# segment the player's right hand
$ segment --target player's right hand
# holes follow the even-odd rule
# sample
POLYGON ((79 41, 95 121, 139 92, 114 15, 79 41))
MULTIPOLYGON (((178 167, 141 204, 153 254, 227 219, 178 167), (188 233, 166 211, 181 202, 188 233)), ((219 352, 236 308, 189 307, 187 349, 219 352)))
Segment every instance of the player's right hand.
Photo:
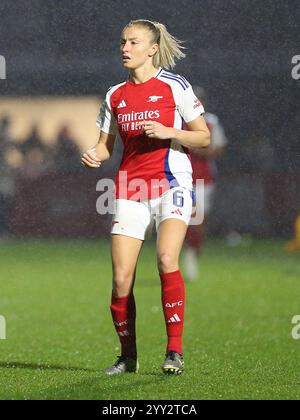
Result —
POLYGON ((98 156, 96 152, 96 148, 93 148, 88 150, 82 155, 81 161, 82 165, 83 165, 90 168, 99 168, 101 164, 101 161, 98 156))

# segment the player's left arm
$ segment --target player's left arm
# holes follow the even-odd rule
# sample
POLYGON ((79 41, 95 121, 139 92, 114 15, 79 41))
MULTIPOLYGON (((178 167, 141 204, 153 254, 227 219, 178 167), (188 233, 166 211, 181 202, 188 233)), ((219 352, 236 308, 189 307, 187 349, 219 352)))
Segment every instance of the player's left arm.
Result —
POLYGON ((209 147, 204 149, 194 149, 193 152, 194 155, 202 158, 206 158, 214 160, 220 159, 225 153, 226 145, 227 147, 228 141, 223 127, 220 123, 219 120, 215 115, 211 114, 207 114, 206 121, 211 133, 211 143, 209 147))
POLYGON ((167 127, 160 123, 155 121, 141 121, 140 124, 141 127, 147 136, 151 138, 164 139, 173 139, 182 145, 189 148, 207 148, 210 144, 210 132, 206 124, 205 120, 203 116, 199 116, 192 121, 186 124, 190 130, 184 130, 178 129, 171 127, 167 127))
POLYGON ((182 130, 173 128, 173 134, 171 138, 175 140, 182 145, 189 148, 207 148, 211 143, 211 135, 203 116, 200 116, 188 123, 186 123, 189 129, 190 130, 182 130))

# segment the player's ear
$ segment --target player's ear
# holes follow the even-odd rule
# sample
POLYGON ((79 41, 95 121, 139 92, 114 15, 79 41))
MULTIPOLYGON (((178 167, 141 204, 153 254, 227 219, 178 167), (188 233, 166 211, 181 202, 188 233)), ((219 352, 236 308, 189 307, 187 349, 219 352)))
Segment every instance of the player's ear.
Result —
POLYGON ((153 44, 151 47, 149 54, 149 57, 153 57, 157 52, 159 48, 159 45, 157 44, 153 44))

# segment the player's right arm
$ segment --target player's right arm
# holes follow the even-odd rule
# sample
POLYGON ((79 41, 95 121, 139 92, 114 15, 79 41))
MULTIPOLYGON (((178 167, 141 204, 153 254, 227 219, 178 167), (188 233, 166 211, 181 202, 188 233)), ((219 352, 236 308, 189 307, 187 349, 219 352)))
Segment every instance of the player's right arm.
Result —
POLYGON ((83 155, 81 160, 83 165, 92 168, 99 168, 102 162, 109 159, 113 152, 115 141, 117 134, 118 130, 116 121, 111 109, 110 100, 110 94, 108 93, 100 108, 100 111, 96 121, 96 125, 101 129, 100 134, 98 142, 94 147, 86 151, 83 155))
POLYGON ((101 131, 98 143, 93 147, 85 152, 82 157, 81 161, 83 165, 92 168, 99 168, 102 162, 109 159, 113 152, 116 135, 114 134, 109 134, 101 131))

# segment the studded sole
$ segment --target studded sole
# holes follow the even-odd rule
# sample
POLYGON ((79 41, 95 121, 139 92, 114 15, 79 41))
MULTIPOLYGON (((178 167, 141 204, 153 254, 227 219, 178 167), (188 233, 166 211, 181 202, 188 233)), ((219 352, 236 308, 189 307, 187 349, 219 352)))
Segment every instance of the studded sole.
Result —
POLYGON ((177 368, 173 366, 163 366, 162 369, 163 373, 167 375, 176 375, 174 376, 181 375, 183 372, 183 368, 177 368))

